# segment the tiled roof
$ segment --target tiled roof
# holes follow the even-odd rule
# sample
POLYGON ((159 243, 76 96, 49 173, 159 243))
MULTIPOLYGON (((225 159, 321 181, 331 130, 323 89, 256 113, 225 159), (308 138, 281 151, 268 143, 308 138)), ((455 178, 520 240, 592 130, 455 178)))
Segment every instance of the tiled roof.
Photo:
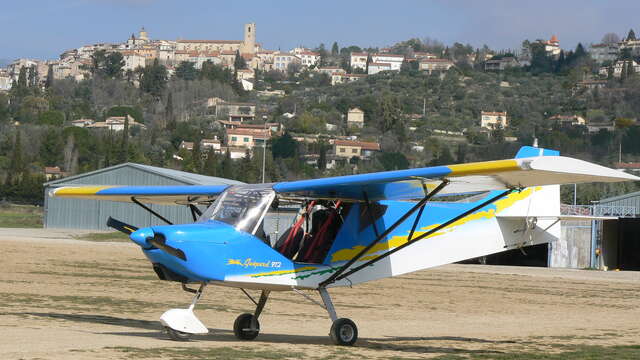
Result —
POLYGON ((507 113, 505 112, 495 112, 483 111, 482 110, 481 115, 494 116, 507 116, 507 113))
POLYGON ((270 137, 270 130, 268 129, 261 129, 241 128, 238 128, 234 129, 227 129, 227 135, 248 135, 260 137, 270 137))
POLYGON ((365 142, 349 140, 335 140, 333 145, 340 146, 344 146, 361 147, 361 149, 366 150, 376 150, 376 151, 380 150, 380 146, 378 143, 370 142, 365 142))
POLYGON ((238 40, 179 40, 176 42, 181 43, 210 43, 229 44, 239 44, 243 42, 244 41, 238 40))

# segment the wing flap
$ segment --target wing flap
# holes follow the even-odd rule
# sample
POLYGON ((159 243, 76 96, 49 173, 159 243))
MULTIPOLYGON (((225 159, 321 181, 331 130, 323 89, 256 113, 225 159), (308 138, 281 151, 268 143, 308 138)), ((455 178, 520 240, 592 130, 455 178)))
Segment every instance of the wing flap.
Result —
POLYGON ((198 203, 211 201, 228 187, 228 185, 180 185, 176 186, 66 186, 53 189, 48 193, 52 197, 104 200, 120 202, 132 202, 132 197, 143 203, 147 203, 167 205, 185 205, 191 203, 198 203))

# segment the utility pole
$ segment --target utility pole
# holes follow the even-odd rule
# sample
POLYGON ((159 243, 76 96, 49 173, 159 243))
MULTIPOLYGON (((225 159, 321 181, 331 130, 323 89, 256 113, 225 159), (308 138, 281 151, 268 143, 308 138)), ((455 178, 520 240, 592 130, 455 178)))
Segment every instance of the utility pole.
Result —
POLYGON ((621 160, 621 141, 620 139, 619 148, 619 157, 618 161, 619 163, 623 162, 621 160))
POLYGON ((423 98, 423 112, 422 114, 424 118, 426 114, 426 98, 423 98))
MULTIPOLYGON (((265 140, 263 142, 263 150, 262 169, 262 183, 265 183, 265 176, 266 156, 266 146, 267 138, 265 138, 265 140)), ((265 131, 267 128, 267 120, 266 116, 263 116, 265 131)))

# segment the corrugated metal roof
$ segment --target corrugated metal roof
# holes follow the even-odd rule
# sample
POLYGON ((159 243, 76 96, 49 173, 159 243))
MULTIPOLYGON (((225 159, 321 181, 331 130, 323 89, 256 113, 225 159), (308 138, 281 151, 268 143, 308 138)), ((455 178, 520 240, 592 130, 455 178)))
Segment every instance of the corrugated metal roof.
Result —
POLYGON ((599 203, 605 203, 617 201, 631 198, 636 197, 640 197, 640 191, 636 192, 621 195, 612 197, 606 198, 599 200, 599 203))
POLYGON ((157 167, 134 163, 124 163, 113 166, 73 176, 55 180, 44 183, 45 186, 62 184, 79 179, 95 175, 125 167, 130 167, 134 168, 157 175, 165 177, 182 182, 186 184, 196 185, 243 184, 243 183, 235 180, 190 173, 182 171, 157 167))

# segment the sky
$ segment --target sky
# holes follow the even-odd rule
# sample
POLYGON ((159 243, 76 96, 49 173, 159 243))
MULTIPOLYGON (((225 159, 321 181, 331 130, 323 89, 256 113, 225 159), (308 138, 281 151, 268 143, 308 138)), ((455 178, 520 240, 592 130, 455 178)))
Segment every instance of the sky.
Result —
POLYGON ((320 1, 262 0, 223 1, 213 0, 31 0, 26 1, 4 1, 0 8, 0 59, 7 60, 21 58, 55 59, 65 50, 99 42, 122 42, 143 26, 148 30, 151 39, 197 39, 242 40, 244 23, 255 22, 257 39, 265 48, 273 50, 287 50, 300 45, 313 48, 323 42, 329 49, 335 40, 340 46, 383 47, 411 38, 432 38, 447 44, 459 42, 479 47, 486 43, 492 49, 518 49, 524 39, 547 39, 557 34, 562 48, 573 49, 580 42, 587 44, 599 42, 605 33, 612 32, 622 37, 632 28, 640 35, 640 0, 540 0, 532 1, 512 0, 397 0, 393 1, 329 0, 320 1))

